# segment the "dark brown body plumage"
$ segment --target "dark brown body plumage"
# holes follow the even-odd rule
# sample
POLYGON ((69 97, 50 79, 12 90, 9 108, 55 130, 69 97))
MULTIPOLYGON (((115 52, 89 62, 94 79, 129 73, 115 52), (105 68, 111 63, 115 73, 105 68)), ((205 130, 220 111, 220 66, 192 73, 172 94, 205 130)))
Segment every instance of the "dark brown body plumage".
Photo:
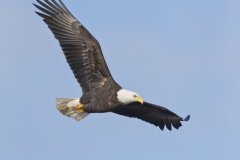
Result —
POLYGON ((132 103, 125 105, 118 101, 117 96, 117 92, 121 88, 113 79, 105 61, 102 52, 100 45, 96 39, 92 35, 70 12, 61 0, 58 1, 54 0, 43 0, 44 2, 37 0, 40 5, 33 4, 43 13, 35 12, 40 16, 41 16, 60 44, 69 65, 81 87, 84 95, 81 97, 80 101, 84 106, 83 110, 88 113, 111 112, 125 116, 138 118, 155 125, 163 129, 165 125, 170 131, 172 126, 178 129, 181 125, 181 121, 189 120, 189 116, 184 119, 180 117, 166 108, 145 102, 141 105, 137 103, 132 103))
POLYGON ((91 113, 108 112, 113 111, 116 109, 117 109, 123 105, 122 103, 118 102, 117 97, 117 91, 118 91, 122 88, 111 79, 106 79, 106 80, 105 84, 101 87, 95 88, 90 91, 86 93, 81 97, 80 101, 84 106, 84 111, 91 113))

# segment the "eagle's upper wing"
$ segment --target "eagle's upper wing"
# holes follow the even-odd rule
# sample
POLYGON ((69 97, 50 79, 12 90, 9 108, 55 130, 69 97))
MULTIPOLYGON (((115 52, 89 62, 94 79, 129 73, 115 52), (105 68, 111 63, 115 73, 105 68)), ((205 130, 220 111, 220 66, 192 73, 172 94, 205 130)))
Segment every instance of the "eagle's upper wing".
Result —
POLYGON ((61 0, 58 3, 54 0, 44 0, 44 2, 37 0, 40 5, 33 4, 44 13, 35 12, 42 17, 44 21, 48 26, 56 38, 59 42, 67 60, 77 80, 81 84, 82 89, 85 93, 94 88, 103 85, 107 77, 108 78, 112 78, 111 74, 107 66, 102 53, 101 48, 98 42, 84 26, 74 17, 66 7, 61 0))
POLYGON ((126 105, 115 111, 114 112, 114 113, 130 117, 134 117, 150 123, 158 127, 162 130, 163 130, 165 125, 166 125, 167 129, 171 130, 172 128, 172 126, 177 129, 181 126, 182 126, 181 121, 188 121, 190 117, 191 116, 188 116, 184 119, 180 117, 174 113, 167 109, 163 107, 148 103, 149 102, 144 102, 143 105, 142 105, 138 103, 133 103, 126 105))

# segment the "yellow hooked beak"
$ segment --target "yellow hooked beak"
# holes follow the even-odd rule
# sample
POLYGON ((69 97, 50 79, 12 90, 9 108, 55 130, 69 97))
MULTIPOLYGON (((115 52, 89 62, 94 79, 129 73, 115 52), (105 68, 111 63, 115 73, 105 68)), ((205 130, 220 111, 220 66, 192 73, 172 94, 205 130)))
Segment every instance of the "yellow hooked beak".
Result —
POLYGON ((134 101, 135 99, 135 102, 140 102, 138 103, 143 104, 144 100, 142 97, 135 97, 134 101))

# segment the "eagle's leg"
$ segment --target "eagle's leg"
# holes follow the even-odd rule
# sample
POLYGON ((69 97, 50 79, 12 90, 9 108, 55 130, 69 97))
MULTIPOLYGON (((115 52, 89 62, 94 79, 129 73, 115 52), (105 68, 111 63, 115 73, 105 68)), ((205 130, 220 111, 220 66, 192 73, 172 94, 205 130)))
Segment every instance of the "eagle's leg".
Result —
POLYGON ((67 103, 67 107, 70 109, 72 109, 76 111, 76 112, 83 113, 84 112, 83 108, 84 106, 81 102, 80 104, 80 99, 78 98, 79 99, 75 99, 67 103))
POLYGON ((76 111, 80 112, 81 113, 85 112, 84 111, 83 108, 83 104, 79 103, 81 104, 79 104, 75 107, 76 111))

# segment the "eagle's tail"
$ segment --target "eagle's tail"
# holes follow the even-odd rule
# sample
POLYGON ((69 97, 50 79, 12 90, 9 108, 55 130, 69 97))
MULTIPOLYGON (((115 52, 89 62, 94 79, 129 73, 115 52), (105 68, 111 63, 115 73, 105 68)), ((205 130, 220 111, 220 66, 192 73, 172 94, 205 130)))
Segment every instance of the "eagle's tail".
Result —
POLYGON ((79 101, 79 98, 57 98, 56 101, 56 106, 57 108, 62 114, 75 119, 75 120, 79 121, 86 117, 89 113, 83 112, 84 113, 77 112, 75 108, 69 107, 68 104, 73 101, 76 101, 78 99, 79 101))

